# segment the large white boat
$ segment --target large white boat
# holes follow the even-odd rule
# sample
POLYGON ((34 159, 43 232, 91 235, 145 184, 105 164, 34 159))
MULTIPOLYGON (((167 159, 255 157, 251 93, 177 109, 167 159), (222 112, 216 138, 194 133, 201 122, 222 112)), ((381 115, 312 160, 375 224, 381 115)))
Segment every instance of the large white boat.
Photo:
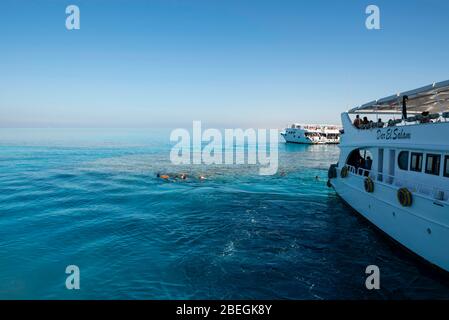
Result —
POLYGON ((338 144, 340 139, 340 127, 333 125, 312 125, 294 124, 284 130, 286 131, 281 134, 287 143, 310 144, 338 144))
POLYGON ((449 107, 449 81, 445 81, 371 102, 341 114, 344 130, 341 138, 339 163, 330 167, 328 185, 334 189, 343 200, 376 226, 398 242, 429 262, 449 272, 449 107))

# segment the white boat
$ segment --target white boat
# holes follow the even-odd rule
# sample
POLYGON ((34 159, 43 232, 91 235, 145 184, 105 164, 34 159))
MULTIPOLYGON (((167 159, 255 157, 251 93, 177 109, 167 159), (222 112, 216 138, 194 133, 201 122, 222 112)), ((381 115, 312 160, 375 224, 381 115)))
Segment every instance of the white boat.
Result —
POLYGON ((287 143, 310 144, 338 144, 340 139, 340 127, 333 125, 313 125, 293 124, 282 133, 281 134, 287 143))
POLYGON ((392 238, 422 258, 444 270, 449 272, 449 81, 445 81, 371 102, 351 110, 342 114, 343 132, 341 138, 339 163, 330 167, 328 186, 333 187, 341 198, 368 220, 392 238), (353 121, 357 116, 370 118, 372 122, 356 126, 353 121))

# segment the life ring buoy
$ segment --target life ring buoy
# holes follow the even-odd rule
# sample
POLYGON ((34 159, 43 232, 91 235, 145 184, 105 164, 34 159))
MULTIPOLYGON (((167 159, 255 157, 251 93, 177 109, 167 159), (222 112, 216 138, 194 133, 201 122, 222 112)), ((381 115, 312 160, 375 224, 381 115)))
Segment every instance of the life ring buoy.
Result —
POLYGON ((412 205, 413 201, 413 197, 411 192, 406 188, 400 188, 398 191, 397 196, 399 201, 403 207, 409 207, 412 205))
POLYGON ((348 168, 349 167, 345 166, 341 169, 340 175, 342 178, 346 178, 348 175, 348 168))
POLYGON ((365 191, 369 193, 373 193, 374 191, 374 184, 373 180, 369 177, 367 177, 366 179, 365 177, 364 183, 365 191))

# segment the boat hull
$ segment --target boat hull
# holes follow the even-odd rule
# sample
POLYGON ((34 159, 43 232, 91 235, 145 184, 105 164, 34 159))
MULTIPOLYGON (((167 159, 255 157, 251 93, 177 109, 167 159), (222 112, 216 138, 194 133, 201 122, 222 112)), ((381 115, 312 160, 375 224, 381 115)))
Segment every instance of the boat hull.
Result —
POLYGON ((412 207, 408 208, 402 207, 397 200, 397 188, 384 184, 376 183, 374 193, 367 193, 364 189, 363 181, 365 177, 353 176, 345 178, 336 178, 331 180, 331 184, 339 196, 355 210, 365 218, 389 236, 411 251, 427 261, 448 272, 449 272, 449 228, 445 221, 441 221, 441 216, 448 216, 449 208, 447 204, 434 201, 428 198, 415 195, 412 207))
POLYGON ((314 145, 319 144, 338 144, 340 141, 340 131, 337 126, 321 125, 301 125, 294 124, 291 128, 286 128, 284 132, 281 133, 282 136, 287 143, 304 144, 310 144, 314 145))
POLYGON ((311 145, 330 144, 339 144, 339 142, 338 141, 328 140, 329 141, 321 140, 311 140, 307 138, 302 137, 300 138, 295 138, 290 136, 284 135, 286 134, 281 134, 284 139, 286 143, 300 144, 311 145))
POLYGON ((284 139, 286 143, 302 144, 306 144, 308 145, 313 144, 317 144, 317 143, 303 137, 299 138, 295 138, 289 135, 283 133, 281 134, 284 139))
POLYGON ((294 144, 305 145, 312 145, 321 144, 319 143, 314 143, 300 142, 290 141, 286 141, 286 143, 294 144))

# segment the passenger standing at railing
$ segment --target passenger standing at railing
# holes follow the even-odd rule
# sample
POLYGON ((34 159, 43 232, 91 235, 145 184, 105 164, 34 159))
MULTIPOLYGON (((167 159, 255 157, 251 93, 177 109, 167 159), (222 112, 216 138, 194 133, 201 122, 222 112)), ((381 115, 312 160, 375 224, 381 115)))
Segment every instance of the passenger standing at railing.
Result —
POLYGON ((365 165, 365 169, 371 171, 373 161, 370 156, 367 156, 367 157, 365 165))
POLYGON ((365 159, 361 157, 360 156, 358 163, 358 165, 356 167, 357 171, 359 169, 365 169, 365 159))

